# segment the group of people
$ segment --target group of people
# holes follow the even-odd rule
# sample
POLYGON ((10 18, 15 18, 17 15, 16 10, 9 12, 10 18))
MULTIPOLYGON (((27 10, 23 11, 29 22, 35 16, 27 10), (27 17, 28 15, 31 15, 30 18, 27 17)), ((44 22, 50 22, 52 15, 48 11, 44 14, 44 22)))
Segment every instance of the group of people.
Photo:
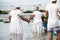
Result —
MULTIPOLYGON (((10 40, 24 40, 22 39, 23 35, 22 33, 23 31, 23 26, 22 28, 23 23, 22 25, 22 20, 26 21, 26 22, 30 23, 30 20, 35 19, 33 20, 33 24, 34 26, 32 28, 33 33, 33 37, 36 37, 34 36, 39 37, 40 37, 42 33, 41 33, 43 30, 42 31, 43 27, 43 21, 42 23, 43 16, 41 12, 39 12, 39 7, 35 7, 34 11, 30 17, 28 18, 30 19, 24 18, 23 14, 22 16, 22 11, 21 11, 19 6, 15 6, 15 9, 10 12, 9 14, 10 28, 10 36, 11 36, 10 40)), ((57 3, 57 0, 52 0, 51 3, 46 6, 46 17, 49 19, 46 20, 47 26, 47 28, 46 29, 49 35, 49 40, 53 40, 53 31, 54 29, 57 33, 57 40, 60 40, 60 28, 58 20, 60 19, 60 14, 59 16, 60 12, 60 7, 57 3), (58 15, 58 13, 59 13, 59 14, 58 15)), ((40 40, 40 39, 39 38, 39 40, 40 40)))

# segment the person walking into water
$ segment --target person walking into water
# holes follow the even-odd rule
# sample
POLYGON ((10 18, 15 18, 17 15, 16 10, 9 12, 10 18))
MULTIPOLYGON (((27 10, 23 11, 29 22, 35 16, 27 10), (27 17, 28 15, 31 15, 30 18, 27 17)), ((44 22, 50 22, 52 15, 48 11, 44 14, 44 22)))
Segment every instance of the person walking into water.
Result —
POLYGON ((53 40, 53 31, 54 29, 57 33, 57 40, 60 40, 60 32, 58 20, 59 15, 58 17, 58 12, 60 12, 60 7, 57 3, 57 0, 51 0, 51 3, 46 6, 46 15, 48 18, 48 22, 47 27, 49 36, 49 40, 53 40))
POLYGON ((33 19, 34 17, 33 24, 34 25, 32 29, 33 33, 33 37, 34 39, 36 38, 34 37, 39 38, 43 31, 43 26, 41 16, 42 18, 42 13, 39 12, 39 7, 35 7, 34 11, 30 17, 29 20, 33 19))
POLYGON ((15 5, 15 9, 12 10, 9 14, 10 27, 10 38, 11 36, 10 40, 22 40, 23 33, 23 29, 22 25, 23 25, 21 20, 27 21, 28 23, 28 19, 24 18, 21 14, 23 13, 20 11, 20 9, 19 5, 15 5))

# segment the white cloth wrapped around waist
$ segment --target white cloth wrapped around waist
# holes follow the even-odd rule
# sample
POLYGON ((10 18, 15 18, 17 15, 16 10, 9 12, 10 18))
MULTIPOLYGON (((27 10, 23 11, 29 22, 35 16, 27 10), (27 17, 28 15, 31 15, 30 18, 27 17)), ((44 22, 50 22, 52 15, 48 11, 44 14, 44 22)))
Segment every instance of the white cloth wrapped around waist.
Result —
POLYGON ((53 28, 59 26, 58 20, 48 20, 48 28, 53 28))
POLYGON ((13 19, 12 17, 10 25, 10 33, 17 33, 18 34, 22 33, 22 23, 20 19, 19 18, 15 18, 13 19))

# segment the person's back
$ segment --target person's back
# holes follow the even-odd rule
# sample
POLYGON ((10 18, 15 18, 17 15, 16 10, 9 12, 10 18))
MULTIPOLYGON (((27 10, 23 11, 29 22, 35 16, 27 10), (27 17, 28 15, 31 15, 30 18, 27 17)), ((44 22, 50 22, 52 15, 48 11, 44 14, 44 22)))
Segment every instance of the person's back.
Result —
POLYGON ((41 16, 42 18, 42 13, 39 12, 39 7, 35 7, 33 14, 30 16, 29 20, 32 20, 34 17, 33 24, 32 30, 33 34, 33 38, 34 38, 33 40, 35 40, 36 37, 37 39, 39 36, 39 39, 41 35, 42 37, 43 31, 43 26, 41 16))
POLYGON ((50 28, 58 26, 58 15, 59 5, 57 4, 53 4, 51 3, 47 5, 47 9, 49 14, 48 17, 48 25, 50 25, 50 24, 54 26, 51 27, 50 28), (57 24, 57 25, 56 26, 56 24, 57 24))
POLYGON ((49 17, 48 18, 52 20, 56 20, 58 18, 58 14, 59 6, 58 4, 51 4, 51 3, 47 6, 49 13, 49 17))
POLYGON ((16 21, 14 22, 18 21, 16 22, 20 21, 21 21, 21 20, 18 15, 22 14, 21 13, 21 11, 19 10, 12 10, 10 13, 10 14, 12 17, 11 16, 11 21, 16 21))
POLYGON ((26 17, 25 19, 23 15, 21 15, 22 12, 19 5, 15 5, 15 8, 9 13, 9 17, 7 18, 9 18, 10 26, 10 36, 11 38, 9 39, 13 40, 17 39, 18 40, 23 40, 23 36, 22 38, 23 34, 23 26, 21 25, 23 25, 21 20, 23 20, 29 23, 29 21, 26 17))
POLYGON ((41 21, 43 21, 41 19, 42 15, 43 14, 38 11, 33 12, 34 16, 35 14, 34 18, 34 22, 41 21))

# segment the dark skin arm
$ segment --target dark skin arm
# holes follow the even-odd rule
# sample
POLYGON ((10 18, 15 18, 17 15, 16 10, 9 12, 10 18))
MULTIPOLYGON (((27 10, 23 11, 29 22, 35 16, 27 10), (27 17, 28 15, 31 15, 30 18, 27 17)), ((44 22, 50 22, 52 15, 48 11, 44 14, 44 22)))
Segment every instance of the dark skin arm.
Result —
POLYGON ((60 10, 59 13, 60 15, 60 10))
POLYGON ((43 15, 41 18, 43 22, 45 17, 43 15))
MULTIPOLYGON (((23 17, 24 16, 18 16, 23 20, 29 22, 29 20, 28 19, 23 17)), ((8 17, 10 23, 11 20, 11 16, 8 17)))
POLYGON ((8 17, 9 21, 10 23, 11 21, 11 16, 8 17))
MULTIPOLYGON (((32 20, 34 16, 35 15, 31 15, 29 19, 30 20, 32 20)), ((41 17, 42 21, 44 20, 44 16, 41 17)))
POLYGON ((34 16, 35 15, 31 15, 29 19, 30 20, 32 20, 34 16))
POLYGON ((22 15, 20 16, 19 16, 22 20, 27 21, 29 24, 29 21, 26 17, 25 19, 22 15))
MULTIPOLYGON (((48 16, 48 11, 46 11, 46 17, 48 18, 49 15, 48 16)), ((48 22, 48 20, 47 18, 46 22, 48 22)))
MULTIPOLYGON (((60 18, 60 17, 59 15, 59 20, 60 18)), ((59 13, 60 14, 60 10, 59 13)))

